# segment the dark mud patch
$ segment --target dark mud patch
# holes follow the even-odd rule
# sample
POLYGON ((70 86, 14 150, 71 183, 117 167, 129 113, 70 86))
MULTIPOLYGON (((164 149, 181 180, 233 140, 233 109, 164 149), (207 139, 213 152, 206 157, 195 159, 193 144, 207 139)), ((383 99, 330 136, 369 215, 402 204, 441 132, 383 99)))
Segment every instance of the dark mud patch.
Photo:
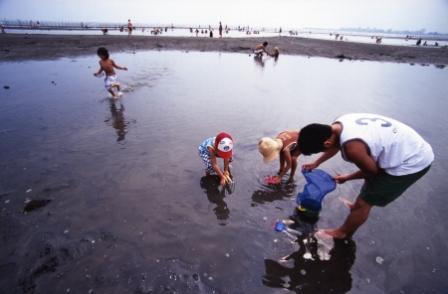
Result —
POLYGON ((47 199, 27 199, 25 202, 25 206, 23 211, 28 213, 37 209, 44 207, 53 200, 47 199))
POLYGON ((343 54, 339 54, 334 57, 340 60, 338 61, 343 61, 344 59, 351 60, 352 60, 352 58, 343 54))
MULTIPOLYGON (((75 241, 70 241, 65 237, 57 237, 39 244, 30 245, 30 252, 24 254, 23 258, 26 259, 21 265, 25 265, 18 273, 19 275, 18 286, 22 293, 30 294, 35 293, 44 293, 49 289, 57 289, 54 287, 61 278, 75 275, 70 269, 73 264, 85 258, 91 257, 95 249, 93 238, 85 238, 75 241)), ((63 285, 59 285, 59 289, 64 289, 63 285)))

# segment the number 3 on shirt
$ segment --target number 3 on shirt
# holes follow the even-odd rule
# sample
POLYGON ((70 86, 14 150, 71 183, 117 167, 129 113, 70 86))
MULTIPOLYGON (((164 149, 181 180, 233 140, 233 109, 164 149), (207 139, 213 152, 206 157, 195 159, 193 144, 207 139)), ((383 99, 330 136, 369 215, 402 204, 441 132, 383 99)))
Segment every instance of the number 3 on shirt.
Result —
POLYGON ((360 118, 355 121, 357 124, 362 125, 368 125, 370 120, 371 121, 373 122, 380 121, 381 123, 381 127, 391 127, 392 125, 392 123, 382 118, 377 118, 373 117, 371 118, 360 118))

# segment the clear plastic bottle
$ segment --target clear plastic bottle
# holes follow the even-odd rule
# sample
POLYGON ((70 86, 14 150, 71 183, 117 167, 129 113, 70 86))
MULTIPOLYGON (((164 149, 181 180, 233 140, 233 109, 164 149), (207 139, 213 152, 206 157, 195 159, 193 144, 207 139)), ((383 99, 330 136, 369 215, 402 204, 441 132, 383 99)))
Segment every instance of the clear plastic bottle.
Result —
POLYGON ((294 239, 298 238, 297 237, 302 235, 302 233, 296 230, 292 229, 287 226, 288 221, 284 220, 277 220, 274 227, 275 231, 284 233, 290 237, 294 239))

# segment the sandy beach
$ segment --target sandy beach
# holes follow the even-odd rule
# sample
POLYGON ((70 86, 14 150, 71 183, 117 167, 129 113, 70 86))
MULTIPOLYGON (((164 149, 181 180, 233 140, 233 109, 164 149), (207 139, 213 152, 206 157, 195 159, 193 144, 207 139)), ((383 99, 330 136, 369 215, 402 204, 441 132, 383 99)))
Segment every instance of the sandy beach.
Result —
POLYGON ((107 46, 111 52, 121 51, 160 50, 205 51, 234 52, 251 54, 254 45, 265 40, 269 42, 271 48, 275 46, 279 47, 282 54, 332 58, 352 60, 362 60, 420 64, 431 64, 441 67, 448 65, 448 48, 413 47, 369 44, 340 41, 334 41, 289 37, 251 38, 215 38, 136 36, 114 36, 110 35, 102 36, 80 35, 48 35, 4 34, 0 37, 0 61, 11 61, 47 59, 95 54, 96 48, 100 46, 107 46))

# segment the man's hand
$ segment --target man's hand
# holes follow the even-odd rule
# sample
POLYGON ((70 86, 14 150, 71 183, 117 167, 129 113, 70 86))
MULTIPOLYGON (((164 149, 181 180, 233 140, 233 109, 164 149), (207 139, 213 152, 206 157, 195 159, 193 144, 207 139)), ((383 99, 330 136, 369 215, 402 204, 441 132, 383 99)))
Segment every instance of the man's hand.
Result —
POLYGON ((319 165, 315 162, 311 163, 309 163, 302 165, 302 170, 305 171, 310 171, 318 167, 319 165))
POLYGON ((338 175, 340 174, 337 175, 332 178, 337 182, 335 183, 341 184, 345 183, 348 180, 347 175, 338 175))

